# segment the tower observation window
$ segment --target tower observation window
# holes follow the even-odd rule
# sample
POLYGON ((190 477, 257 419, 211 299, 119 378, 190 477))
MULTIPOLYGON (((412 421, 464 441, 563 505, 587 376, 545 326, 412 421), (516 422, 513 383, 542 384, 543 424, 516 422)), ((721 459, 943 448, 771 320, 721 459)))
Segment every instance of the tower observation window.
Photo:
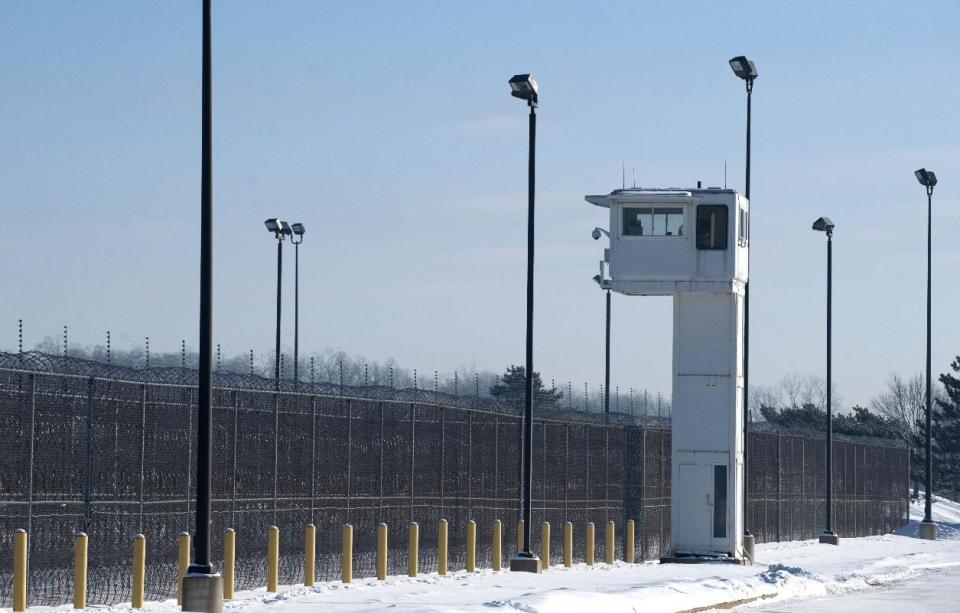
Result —
POLYGON ((727 250, 728 209, 726 205, 699 205, 697 209, 696 230, 696 248, 704 250, 727 250))
POLYGON ((684 207, 623 207, 623 213, 622 236, 653 236, 680 237, 684 236, 684 207))

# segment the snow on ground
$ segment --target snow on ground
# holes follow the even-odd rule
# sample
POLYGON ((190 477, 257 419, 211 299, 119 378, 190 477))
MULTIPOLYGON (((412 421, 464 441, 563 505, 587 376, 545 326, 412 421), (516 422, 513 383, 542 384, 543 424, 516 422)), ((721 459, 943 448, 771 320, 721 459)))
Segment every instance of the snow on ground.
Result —
MULTIPOLYGON (((922 502, 911 505, 911 523, 897 534, 842 540, 839 548, 808 541, 763 544, 757 547, 757 562, 752 568, 723 564, 600 564, 591 568, 579 563, 570 569, 553 567, 541 576, 519 573, 483 571, 468 576, 463 570, 441 578, 434 573, 415 578, 391 577, 385 582, 368 579, 356 580, 350 585, 330 581, 310 588, 291 586, 269 595, 262 589, 237 593, 237 599, 226 603, 226 610, 235 613, 305 613, 320 609, 337 609, 338 613, 381 610, 406 611, 521 612, 528 613, 602 610, 606 613, 703 610, 740 601, 749 601, 743 609, 759 611, 887 611, 960 610, 954 599, 960 591, 960 504, 940 499, 934 503, 934 519, 940 523, 938 541, 917 540, 917 522, 922 516, 922 502), (940 597, 942 606, 933 604, 940 597)), ((176 611, 175 601, 147 604, 147 611, 176 611)), ((101 609, 111 613, 129 612, 129 604, 101 609)), ((35 607, 33 611, 51 613, 55 608, 35 607)), ((65 613, 69 606, 55 609, 65 613)))

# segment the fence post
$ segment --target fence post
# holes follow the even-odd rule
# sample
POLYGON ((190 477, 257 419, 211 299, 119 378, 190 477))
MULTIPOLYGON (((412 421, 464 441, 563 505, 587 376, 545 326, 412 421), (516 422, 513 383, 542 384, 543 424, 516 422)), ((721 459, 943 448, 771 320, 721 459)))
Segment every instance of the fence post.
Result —
POLYGON ((274 593, 278 591, 279 551, 279 528, 276 526, 270 526, 268 530, 267 580, 267 592, 274 593))
POLYGON ((492 569, 499 572, 502 568, 502 522, 498 519, 493 521, 492 532, 492 569))
POLYGON ((438 575, 443 576, 447 575, 448 565, 448 523, 446 519, 440 519, 438 523, 438 575))
POLYGON ((417 577, 418 573, 419 529, 417 522, 410 522, 408 529, 408 577, 417 577))
POLYGON ((345 400, 347 407, 347 448, 346 489, 347 520, 351 522, 352 509, 351 496, 352 474, 352 404, 349 398, 345 400))
POLYGON ((573 545, 572 541, 573 533, 573 526, 571 522, 568 521, 564 523, 563 532, 563 548, 564 566, 568 568, 572 567, 573 551, 573 545))
POLYGON ((75 544, 74 567, 74 590, 73 605, 75 609, 82 609, 86 608, 87 596, 87 570, 88 538, 85 533, 81 532, 76 535, 75 544))
MULTIPOLYGON (((145 451, 146 429, 146 409, 147 387, 145 383, 141 383, 141 400, 140 407, 141 417, 139 483, 139 529, 142 534, 144 530, 145 492, 145 451)), ((90 408, 92 414, 93 396, 93 380, 91 377, 90 386, 91 391, 90 408)), ((92 462, 91 456, 92 450, 88 454, 88 462, 92 462)), ((92 438, 88 441, 92 444, 92 438)))
POLYGON ((606 525, 606 563, 610 565, 614 564, 615 558, 615 521, 609 520, 606 525))
POLYGON ((235 532, 233 528, 226 528, 224 535, 224 599, 229 600, 234 598, 235 555, 235 532))
POLYGON ((177 586, 177 600, 178 606, 182 605, 183 589, 183 584, 184 576, 189 565, 190 557, 190 546, 191 538, 189 532, 183 532, 179 535, 178 542, 178 563, 177 586))
POLYGON ((315 584, 316 545, 316 526, 311 523, 306 526, 304 538, 305 539, 304 562, 304 586, 311 587, 315 584))
POLYGON ((476 524, 474 520, 469 520, 467 525, 466 562, 466 571, 470 573, 474 573, 476 566, 476 524))
POLYGON ((549 570, 550 564, 550 523, 546 521, 542 522, 541 541, 541 558, 542 570, 549 570))
POLYGON ((317 399, 315 395, 311 397, 311 453, 310 494, 311 498, 310 509, 310 521, 312 524, 315 520, 316 492, 316 480, 315 476, 316 468, 316 433, 317 425, 316 421, 317 409, 317 399))
MULTIPOLYGON (((184 525, 186 530, 189 531, 191 515, 191 503, 190 498, 192 490, 193 463, 192 454, 193 449, 192 444, 193 439, 192 420, 193 394, 192 388, 188 388, 187 393, 187 409, 186 413, 187 425, 187 455, 186 478, 186 489, 185 498, 186 510, 184 518, 184 525)), ((178 598, 178 605, 180 603, 178 598)))
MULTIPOLYGON (((89 377, 87 384, 86 424, 86 448, 84 486, 84 530, 89 531, 92 519, 91 509, 92 487, 92 479, 93 465, 92 461, 93 447, 93 427, 92 422, 94 398, 94 377, 89 377)), ((141 521, 142 519, 142 471, 141 469, 141 521)))
POLYGON ((352 582, 353 552, 353 528, 351 524, 344 524, 342 530, 342 582, 346 584, 352 582))
POLYGON ((15 612, 22 612, 27 610, 27 561, 28 535, 26 531, 22 529, 17 529, 14 534, 13 602, 12 610, 15 612))
MULTIPOLYGON (((379 466, 379 497, 378 520, 382 522, 383 518, 384 490, 384 452, 385 448, 384 433, 384 403, 380 400, 379 405, 380 418, 379 423, 380 427, 379 432, 380 447, 379 466)), ((392 387, 392 367, 391 369, 391 389, 392 387)))
POLYGON ((35 447, 35 425, 36 403, 36 375, 30 374, 30 391, 28 427, 26 431, 28 437, 28 458, 26 491, 27 501, 27 523, 26 534, 32 534, 33 489, 34 481, 33 475, 34 471, 35 447))
MULTIPOLYGON (((444 513, 444 498, 445 452, 445 410, 443 406, 439 406, 440 418, 440 446, 439 469, 439 477, 440 511, 441 517, 444 513)), ((436 372, 435 370, 435 391, 436 389, 436 372)))
POLYGON ((134 537, 133 573, 132 578, 132 595, 131 608, 138 609, 142 609, 144 605, 145 575, 145 562, 146 548, 145 535, 139 534, 134 537))
POLYGON ((586 527, 585 559, 587 566, 593 566, 595 562, 595 527, 593 522, 587 522, 586 527))
POLYGON ((387 573, 388 539, 388 526, 384 523, 379 523, 378 528, 377 541, 378 545, 377 562, 377 578, 382 581, 386 579, 387 573))
POLYGON ((635 563, 635 523, 632 519, 627 521, 626 526, 625 561, 629 564, 635 563))
MULTIPOLYGON (((231 485, 230 525, 231 527, 236 525, 235 519, 237 490, 237 463, 238 441, 239 395, 235 389, 233 395, 234 414, 233 419, 232 458, 231 485)), ((231 586, 231 599, 232 597, 232 584, 231 586)))
MULTIPOLYGON (((416 430, 415 426, 416 420, 416 404, 410 403, 410 443, 409 447, 410 451, 410 521, 413 521, 414 515, 414 487, 416 471, 415 470, 415 456, 416 430)), ((416 375, 415 373, 415 390, 416 388, 416 375)))

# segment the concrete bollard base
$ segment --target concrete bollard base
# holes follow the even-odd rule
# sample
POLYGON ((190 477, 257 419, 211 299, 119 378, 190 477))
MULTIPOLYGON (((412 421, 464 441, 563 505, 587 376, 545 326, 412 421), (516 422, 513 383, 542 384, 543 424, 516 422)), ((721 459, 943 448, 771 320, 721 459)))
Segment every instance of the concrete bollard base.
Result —
POLYGON ((836 546, 839 546, 840 540, 839 536, 834 532, 822 532, 819 536, 819 544, 828 544, 836 546))
POLYGON ((743 541, 744 557, 749 560, 751 565, 754 559, 756 537, 752 533, 743 534, 743 541))
POLYGON ((525 557, 527 556, 516 556, 510 559, 510 570, 512 571, 536 573, 541 573, 541 562, 539 558, 535 556, 525 557))
POLYGON ((183 578, 183 588, 182 611, 214 613, 223 613, 223 577, 219 574, 202 574, 186 573, 183 578))
POLYGON ((926 540, 936 540, 937 528, 937 524, 932 522, 921 522, 919 525, 919 538, 926 540))

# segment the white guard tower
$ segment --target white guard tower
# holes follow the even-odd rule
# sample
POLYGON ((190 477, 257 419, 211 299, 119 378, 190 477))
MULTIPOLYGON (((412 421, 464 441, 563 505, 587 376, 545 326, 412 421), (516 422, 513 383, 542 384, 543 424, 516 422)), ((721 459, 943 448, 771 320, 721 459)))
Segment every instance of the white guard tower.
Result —
POLYGON ((628 295, 673 296, 672 464, 671 469, 671 551, 668 558, 716 556, 743 562, 743 501, 743 341, 744 285, 748 278, 747 253, 749 202, 734 190, 716 188, 700 189, 632 189, 618 189, 608 195, 586 196, 587 202, 610 209, 609 248, 605 250, 600 272, 606 263, 610 273, 603 286, 628 295))

